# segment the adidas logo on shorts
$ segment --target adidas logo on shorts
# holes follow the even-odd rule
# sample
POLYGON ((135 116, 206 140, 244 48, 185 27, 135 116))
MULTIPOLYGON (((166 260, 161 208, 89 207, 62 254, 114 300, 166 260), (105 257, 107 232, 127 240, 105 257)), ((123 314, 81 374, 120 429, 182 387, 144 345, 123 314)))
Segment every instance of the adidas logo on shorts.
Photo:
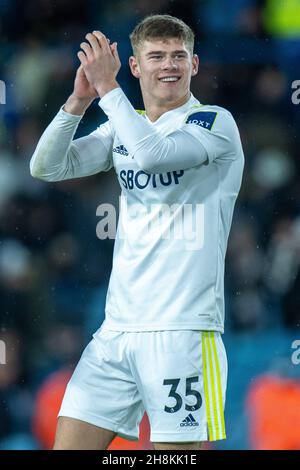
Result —
POLYGON ((127 150, 124 146, 125 145, 121 145, 116 147, 113 149, 113 152, 119 153, 119 154, 128 156, 129 154, 127 150))
POLYGON ((181 422, 180 427, 191 426, 199 426, 199 424, 195 419, 192 414, 190 414, 181 422))

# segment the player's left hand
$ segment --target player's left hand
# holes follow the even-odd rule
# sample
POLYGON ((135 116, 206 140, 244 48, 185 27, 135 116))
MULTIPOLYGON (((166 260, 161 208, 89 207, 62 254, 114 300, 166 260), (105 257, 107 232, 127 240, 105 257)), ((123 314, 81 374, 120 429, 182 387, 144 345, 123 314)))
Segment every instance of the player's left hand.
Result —
POLYGON ((98 31, 94 31, 93 33, 89 33, 85 36, 88 42, 84 42, 80 44, 82 51, 78 52, 78 57, 83 67, 86 76, 91 86, 96 89, 100 97, 102 97, 109 91, 119 86, 116 81, 116 77, 120 69, 121 65, 117 49, 117 44, 115 41, 112 45, 104 34, 98 31))

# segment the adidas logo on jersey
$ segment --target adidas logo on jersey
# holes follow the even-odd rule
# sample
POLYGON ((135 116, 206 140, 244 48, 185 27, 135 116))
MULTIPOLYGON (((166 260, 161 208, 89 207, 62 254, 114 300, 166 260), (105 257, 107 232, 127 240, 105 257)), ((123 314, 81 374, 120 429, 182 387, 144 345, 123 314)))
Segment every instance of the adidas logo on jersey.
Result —
POLYGON ((190 414, 181 422, 180 427, 193 426, 199 426, 199 424, 195 419, 192 414, 190 414))
POLYGON ((113 153, 114 152, 118 153, 122 155, 128 156, 129 154, 127 150, 124 146, 125 145, 121 145, 116 147, 113 149, 113 153))

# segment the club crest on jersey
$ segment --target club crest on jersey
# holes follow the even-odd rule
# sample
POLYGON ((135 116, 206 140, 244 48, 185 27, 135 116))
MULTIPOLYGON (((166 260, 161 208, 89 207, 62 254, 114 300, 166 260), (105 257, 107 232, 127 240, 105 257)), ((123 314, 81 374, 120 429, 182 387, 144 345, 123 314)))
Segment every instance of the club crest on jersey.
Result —
POLYGON ((192 114, 187 118, 186 123, 187 124, 195 124, 200 126, 208 130, 211 130, 213 125, 216 118, 217 112, 205 111, 199 111, 201 112, 196 112, 192 114))
POLYGON ((116 146, 117 147, 113 148, 113 152, 118 153, 122 155, 128 156, 129 154, 127 150, 124 146, 124 145, 120 144, 122 145, 116 146))

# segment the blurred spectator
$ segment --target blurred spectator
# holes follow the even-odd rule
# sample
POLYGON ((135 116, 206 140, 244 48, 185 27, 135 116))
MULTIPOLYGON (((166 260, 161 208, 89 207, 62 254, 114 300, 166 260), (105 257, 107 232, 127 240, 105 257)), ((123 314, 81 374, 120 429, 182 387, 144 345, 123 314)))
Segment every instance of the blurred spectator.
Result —
POLYGON ((1 339, 4 343, 6 348, 6 363, 0 365, 0 413, 1 417, 0 424, 0 449, 10 448, 13 442, 17 440, 27 448, 31 448, 35 447, 29 432, 29 426, 33 403, 33 398, 26 386, 25 379, 25 364, 23 360, 23 354, 25 350, 24 338, 19 335, 15 329, 6 330, 2 328, 1 333, 1 339))
POLYGON ((273 298, 279 302, 283 312, 283 320, 286 326, 293 327, 300 326, 300 309, 299 284, 300 262, 300 240, 299 219, 294 220, 287 218, 281 218, 275 226, 273 234, 268 248, 265 276, 265 283, 273 298))
POLYGON ((218 36, 240 34, 259 35, 261 28, 259 2, 252 0, 234 0, 229 3, 221 0, 212 0, 210 1, 203 1, 198 3, 199 13, 203 15, 203 27, 205 28, 207 36, 218 34, 218 36))
POLYGON ((36 113, 41 109, 41 105, 44 101, 45 94, 50 84, 49 80, 51 71, 55 63, 53 55, 49 49, 44 47, 35 39, 30 38, 25 42, 23 47, 10 63, 7 71, 8 80, 14 84, 14 98, 17 113, 25 112, 28 108, 31 112, 36 113), (43 67, 39 66, 43 62, 43 67))
POLYGON ((261 102, 262 105, 267 106, 280 106, 286 102, 287 79, 285 74, 277 68, 269 65, 262 68, 261 72, 258 74, 255 85, 254 92, 257 100, 261 102))
POLYGON ((32 431, 42 449, 52 449, 54 442, 57 423, 57 417, 65 391, 68 382, 72 373, 71 371, 62 369, 49 376, 42 384, 37 392, 32 421, 32 431))
POLYGON ((260 329, 266 326, 267 321, 263 295, 261 286, 261 282, 264 259, 262 250, 258 247, 255 233, 252 227, 246 224, 244 226, 242 224, 233 228, 229 244, 227 257, 228 261, 227 268, 228 275, 227 279, 228 285, 227 284, 228 293, 230 297, 229 306, 230 323, 232 327, 239 330, 260 329))

